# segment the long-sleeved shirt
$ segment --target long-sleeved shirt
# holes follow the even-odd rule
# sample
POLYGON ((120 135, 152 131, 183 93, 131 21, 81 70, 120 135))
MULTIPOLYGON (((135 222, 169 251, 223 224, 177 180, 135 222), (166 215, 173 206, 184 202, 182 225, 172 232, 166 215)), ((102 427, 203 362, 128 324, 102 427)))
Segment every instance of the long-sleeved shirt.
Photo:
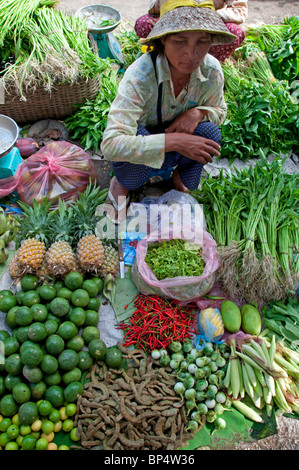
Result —
POLYGON ((161 168, 165 155, 165 133, 146 136, 136 135, 138 124, 146 127, 158 125, 157 115, 158 85, 163 81, 162 104, 162 122, 173 120, 187 110, 193 108, 206 110, 207 114, 204 120, 209 120, 219 125, 225 120, 227 108, 224 100, 223 91, 224 80, 221 66, 217 59, 207 53, 199 68, 191 74, 187 92, 184 88, 177 97, 175 97, 171 74, 167 59, 164 54, 158 55, 156 63, 157 79, 149 52, 139 58, 128 67, 119 85, 119 89, 110 109, 101 145, 101 152, 106 160, 119 161, 125 161, 137 164, 142 164, 156 168, 161 168))
MULTIPOLYGON (((225 23, 233 22, 231 23, 241 24, 245 22, 247 18, 248 14, 248 0, 225 0, 224 2, 225 4, 223 8, 217 10, 217 12, 221 17, 225 23)), ((159 14, 160 6, 160 0, 150 0, 149 7, 149 14, 155 6, 155 14, 159 14)))

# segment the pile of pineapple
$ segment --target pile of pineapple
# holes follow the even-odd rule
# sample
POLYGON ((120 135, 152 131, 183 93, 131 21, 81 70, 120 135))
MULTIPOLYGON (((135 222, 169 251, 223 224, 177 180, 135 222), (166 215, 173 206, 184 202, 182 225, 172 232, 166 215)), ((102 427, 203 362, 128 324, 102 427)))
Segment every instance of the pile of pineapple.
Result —
POLYGON ((51 279, 64 278, 70 271, 77 271, 83 273, 92 273, 105 279, 108 275, 114 277, 118 274, 119 266, 118 252, 111 243, 104 243, 95 233, 95 228, 99 218, 96 214, 96 207, 105 201, 107 191, 90 183, 84 192, 78 194, 78 199, 67 204, 60 198, 57 209, 50 211, 51 204, 46 199, 39 203, 34 200, 32 206, 19 202, 23 212, 22 217, 18 217, 17 250, 10 263, 9 268, 10 277, 16 282, 29 272, 37 275, 41 281, 51 279))

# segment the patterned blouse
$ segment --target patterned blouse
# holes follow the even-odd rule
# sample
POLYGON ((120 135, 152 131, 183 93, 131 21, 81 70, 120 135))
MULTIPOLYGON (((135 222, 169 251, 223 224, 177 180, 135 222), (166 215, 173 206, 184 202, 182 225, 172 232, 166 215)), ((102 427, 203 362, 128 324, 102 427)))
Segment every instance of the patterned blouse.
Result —
POLYGON ((163 82, 162 103, 162 122, 173 120, 182 113, 192 108, 207 110, 207 114, 204 120, 209 120, 220 126, 225 119, 227 109, 224 99, 223 92, 224 80, 221 65, 213 56, 207 54, 199 68, 192 73, 187 89, 183 89, 177 97, 175 97, 169 65, 165 55, 158 55, 156 63, 157 79, 155 73, 150 53, 145 53, 129 66, 120 82, 118 91, 109 112, 107 124, 101 144, 101 152, 106 160, 117 161, 123 161, 151 166, 153 168, 161 168, 164 161, 165 151, 165 133, 146 136, 136 135, 138 124, 146 127, 158 125, 157 114, 158 84, 163 82))

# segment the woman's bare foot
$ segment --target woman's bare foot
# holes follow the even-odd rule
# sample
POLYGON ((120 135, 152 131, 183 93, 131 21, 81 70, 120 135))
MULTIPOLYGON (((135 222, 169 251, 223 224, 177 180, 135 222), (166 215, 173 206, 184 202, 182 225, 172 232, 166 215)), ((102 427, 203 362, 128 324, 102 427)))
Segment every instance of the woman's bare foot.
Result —
POLYGON ((187 187, 182 183, 178 170, 176 167, 173 173, 173 180, 174 186, 177 191, 186 192, 188 192, 189 191, 187 187))
POLYGON ((108 195, 106 201, 106 205, 111 207, 107 209, 107 213, 116 223, 120 223, 124 221, 126 217, 128 203, 129 201, 129 190, 124 187, 114 176, 111 180, 108 195))

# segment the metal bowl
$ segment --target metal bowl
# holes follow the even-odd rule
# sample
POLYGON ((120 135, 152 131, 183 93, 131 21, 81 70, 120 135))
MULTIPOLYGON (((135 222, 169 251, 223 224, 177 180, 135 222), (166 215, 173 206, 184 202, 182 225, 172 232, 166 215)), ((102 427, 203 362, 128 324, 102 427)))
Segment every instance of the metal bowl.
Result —
POLYGON ((75 12, 75 16, 80 16, 86 20, 89 32, 95 34, 102 34, 110 32, 116 28, 120 24, 121 20, 121 16, 120 12, 112 7, 104 5, 92 4, 81 8, 75 12), (99 23, 105 20, 113 20, 114 24, 103 27, 100 27, 99 23))
POLYGON ((19 133, 19 129, 15 121, 9 117, 5 115, 0 115, 0 158, 6 155, 11 151, 15 144, 19 133))

